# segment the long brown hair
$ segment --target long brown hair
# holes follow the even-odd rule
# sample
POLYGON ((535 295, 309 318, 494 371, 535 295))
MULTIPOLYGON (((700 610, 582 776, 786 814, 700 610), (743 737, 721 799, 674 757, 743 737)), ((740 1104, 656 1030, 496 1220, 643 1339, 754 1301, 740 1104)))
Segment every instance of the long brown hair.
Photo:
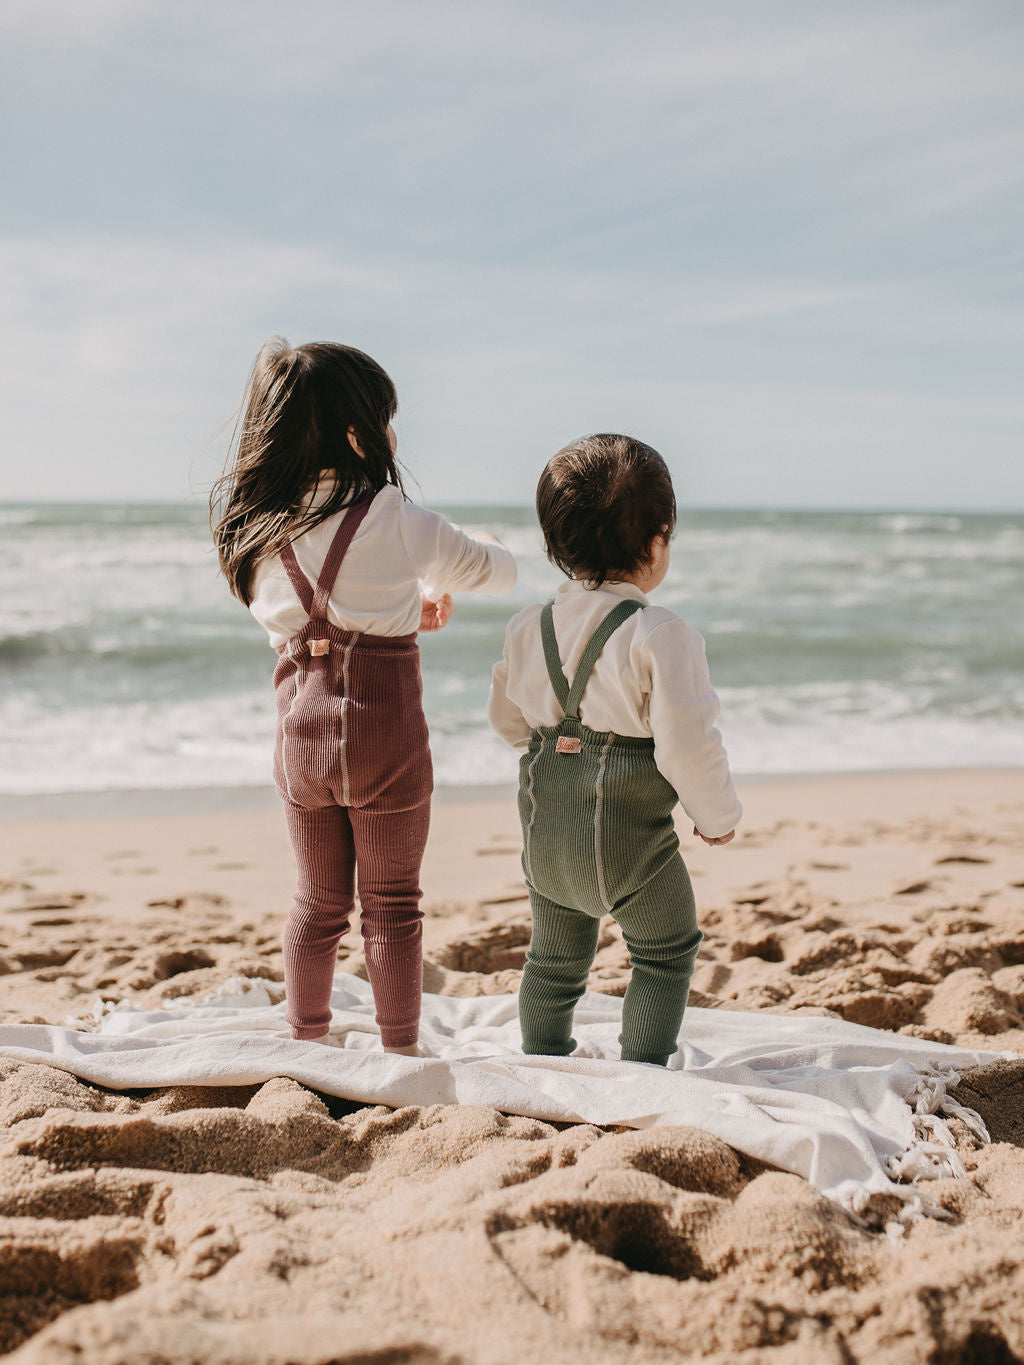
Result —
POLYGON ((398 406, 395 388, 387 373, 364 352, 340 344, 316 342, 293 347, 282 337, 273 337, 262 347, 250 373, 225 472, 214 484, 210 499, 211 526, 222 570, 233 593, 247 605, 251 600, 254 570, 261 559, 279 552, 287 543, 369 491, 376 492, 389 482, 404 491, 399 469, 386 432, 398 406), (330 494, 315 508, 307 502, 323 471, 331 472, 334 482, 330 494), (353 450, 347 435, 351 427, 363 453, 362 458, 353 450))

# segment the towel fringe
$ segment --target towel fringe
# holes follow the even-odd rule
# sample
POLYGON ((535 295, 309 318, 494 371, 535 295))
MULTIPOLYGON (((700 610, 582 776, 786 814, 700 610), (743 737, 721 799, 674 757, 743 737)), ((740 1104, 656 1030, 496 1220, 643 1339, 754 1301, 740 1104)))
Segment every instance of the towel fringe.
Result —
POLYGON ((949 1218, 948 1211, 922 1198, 915 1188, 920 1182, 946 1178, 964 1178, 966 1170, 947 1120, 954 1117, 962 1121, 982 1143, 990 1143, 991 1137, 981 1116, 949 1095, 948 1090, 960 1081, 960 1073, 952 1067, 929 1064, 920 1068, 902 1096, 912 1110, 913 1140, 902 1154, 885 1158, 885 1171, 896 1184, 895 1192, 906 1201, 896 1222, 885 1225, 888 1236, 898 1240, 907 1224, 922 1217, 949 1218))

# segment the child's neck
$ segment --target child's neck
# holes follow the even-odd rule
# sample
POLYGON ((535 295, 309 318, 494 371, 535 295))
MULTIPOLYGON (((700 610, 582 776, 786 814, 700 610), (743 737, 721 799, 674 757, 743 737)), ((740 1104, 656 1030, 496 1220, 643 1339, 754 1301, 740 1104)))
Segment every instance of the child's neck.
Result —
POLYGON ((628 583, 636 588, 645 596, 659 586, 664 580, 668 571, 670 554, 668 541, 660 536, 653 541, 649 551, 648 561, 630 573, 618 572, 608 578, 610 582, 628 583))
POLYGON ((606 581, 610 584, 628 584, 636 588, 645 595, 660 583, 664 575, 656 572, 652 567, 646 567, 632 573, 617 572, 609 576, 606 581))

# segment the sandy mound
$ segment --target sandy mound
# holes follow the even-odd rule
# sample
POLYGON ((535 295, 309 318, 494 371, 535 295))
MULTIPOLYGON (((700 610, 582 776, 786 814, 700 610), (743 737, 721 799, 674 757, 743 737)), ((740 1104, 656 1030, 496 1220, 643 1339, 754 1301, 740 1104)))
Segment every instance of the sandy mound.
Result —
MULTIPOLYGON (((755 1164, 710 1135, 686 1127, 624 1132, 548 1124, 477 1108, 359 1108, 279 1078, 260 1087, 108 1093, 61 1072, 0 1059, 0 1348, 15 1362, 187 1362, 288 1365, 565 1361, 622 1363, 688 1360, 946 1365, 1024 1360, 1024 1058, 964 1076, 955 1094, 986 1120, 994 1142, 985 1147, 953 1121, 968 1177, 928 1185, 946 1220, 916 1222, 896 1241, 883 1230, 895 1211, 879 1202, 855 1220, 793 1176, 755 1164)), ((963 1044, 1024 1052, 1023 807, 1004 797, 966 806, 951 777, 941 801, 935 793, 900 822, 882 824, 870 812, 899 805, 875 797, 858 813, 823 792, 757 814, 729 858, 692 858, 705 935, 692 998, 710 1007, 815 1012, 963 1044)), ((28 837, 0 871, 0 969, 5 975, 7 1019, 85 1017, 97 996, 147 1002, 208 991, 236 972, 279 980, 281 908, 288 876, 266 871, 282 857, 273 826, 254 822, 246 844, 221 822, 206 838, 159 821, 152 848, 114 825, 82 855, 45 860, 28 837)), ((426 929, 428 989, 456 995, 514 990, 530 933, 506 812, 439 810, 440 836, 461 844, 461 861, 446 884, 435 876, 426 929), (459 899, 460 876, 475 894, 459 899)), ((622 937, 607 922, 590 984, 618 995, 629 977, 622 937)), ((353 935, 339 965, 362 973, 362 954, 353 935)))
MULTIPOLYGON (((247 1361, 506 1361, 514 1357, 616 1361, 759 1357, 768 1346, 778 1360, 1012 1360, 1024 1333, 1024 1244, 1019 1150, 964 1144, 971 1181, 940 1181, 928 1191, 951 1211, 950 1224, 917 1223, 900 1245, 857 1223, 794 1176, 756 1168, 718 1140, 686 1127, 614 1134, 579 1124, 566 1129, 474 1108, 351 1109, 282 1079, 248 1090, 167 1089, 144 1096, 108 1095, 51 1069, 3 1063, 2 1217, 3 1349, 32 1337, 11 1360, 116 1362, 201 1359, 209 1365, 247 1361)), ((1024 1066, 1016 1064, 998 1084, 1020 1088, 1024 1066)))

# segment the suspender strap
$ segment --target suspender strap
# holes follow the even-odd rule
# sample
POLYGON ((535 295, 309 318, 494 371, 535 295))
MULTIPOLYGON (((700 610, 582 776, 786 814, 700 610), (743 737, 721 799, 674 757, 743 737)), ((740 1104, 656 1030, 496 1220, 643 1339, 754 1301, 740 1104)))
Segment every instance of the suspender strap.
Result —
POLYGON ((581 656, 571 685, 565 710, 567 716, 578 718, 580 702, 594 665, 606 642, 619 626, 641 608, 642 604, 634 599, 626 599, 621 602, 606 615, 592 635, 581 656))
POLYGON ((339 527, 326 556, 317 584, 310 613, 311 619, 325 619, 328 601, 343 559, 355 534, 368 511, 375 494, 370 491, 351 504, 339 527))
POLYGON ((569 684, 562 670, 553 621, 553 603, 549 602, 544 607, 541 614, 541 629, 544 654, 550 681, 558 702, 564 712, 566 708, 570 689, 569 684))
POLYGON ((281 552, 281 557, 291 581, 304 608, 312 620, 325 620, 327 604, 342 562, 352 540, 372 502, 374 493, 367 493, 350 505, 333 539, 325 559, 314 591, 299 567, 291 545, 286 545, 281 552))
POLYGON ((641 608, 642 604, 634 599, 624 599, 607 614, 593 633, 580 658, 571 686, 562 672, 553 622, 552 604, 548 603, 542 611, 541 624, 545 658, 551 683, 566 718, 579 719, 579 705, 594 665, 608 639, 625 621, 641 608))
POLYGON ((291 544, 286 544, 281 551, 281 557, 293 586, 304 610, 309 614, 313 603, 313 589, 299 567, 291 544))

